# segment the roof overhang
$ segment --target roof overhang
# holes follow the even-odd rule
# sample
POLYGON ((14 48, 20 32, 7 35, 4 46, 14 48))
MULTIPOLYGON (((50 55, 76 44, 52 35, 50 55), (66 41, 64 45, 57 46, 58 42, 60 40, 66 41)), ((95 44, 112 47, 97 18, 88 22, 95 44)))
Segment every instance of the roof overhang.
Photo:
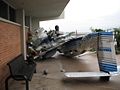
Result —
POLYGON ((31 16, 36 17, 40 19, 47 19, 59 17, 70 0, 6 0, 7 2, 11 4, 11 5, 17 9, 24 9, 25 11, 26 16, 31 16))

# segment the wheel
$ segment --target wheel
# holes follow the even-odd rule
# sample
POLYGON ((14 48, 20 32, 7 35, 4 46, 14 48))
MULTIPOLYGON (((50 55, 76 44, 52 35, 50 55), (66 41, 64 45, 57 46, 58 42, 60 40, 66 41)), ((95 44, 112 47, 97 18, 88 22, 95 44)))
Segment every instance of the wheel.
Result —
POLYGON ((109 81, 110 77, 111 76, 101 76, 100 79, 102 81, 109 81))

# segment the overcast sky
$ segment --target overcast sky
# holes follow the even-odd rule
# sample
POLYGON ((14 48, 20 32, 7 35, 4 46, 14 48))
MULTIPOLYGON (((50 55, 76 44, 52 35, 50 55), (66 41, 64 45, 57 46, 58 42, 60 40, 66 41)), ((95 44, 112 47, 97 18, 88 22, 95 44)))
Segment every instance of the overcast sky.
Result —
POLYGON ((67 32, 72 31, 76 31, 76 30, 80 32, 90 32, 90 27, 97 28, 105 29, 109 29, 117 27, 120 27, 120 0, 70 0, 70 2, 69 3, 65 9, 65 17, 64 19, 52 20, 48 21, 44 21, 40 22, 40 26, 47 30, 54 29, 55 24, 60 26, 60 31, 64 31, 67 32))

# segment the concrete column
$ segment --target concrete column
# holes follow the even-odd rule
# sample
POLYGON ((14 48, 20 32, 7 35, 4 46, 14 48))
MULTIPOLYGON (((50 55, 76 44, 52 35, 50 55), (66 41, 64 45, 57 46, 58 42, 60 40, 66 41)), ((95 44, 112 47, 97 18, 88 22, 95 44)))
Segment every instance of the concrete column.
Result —
POLYGON ((32 20, 31 16, 25 16, 25 20, 26 26, 28 26, 31 32, 32 28, 32 20))
POLYGON ((30 31, 34 31, 34 30, 39 28, 39 19, 35 17, 27 16, 25 18, 26 22, 25 20, 27 26, 30 28, 30 31))
POLYGON ((26 61, 26 42, 25 29, 25 13, 24 9, 20 9, 16 11, 16 22, 20 24, 21 24, 21 49, 23 56, 24 54, 24 58, 26 61))
POLYGON ((33 16, 31 20, 32 26, 31 24, 32 28, 30 29, 34 30, 39 28, 39 18, 34 17, 33 16))

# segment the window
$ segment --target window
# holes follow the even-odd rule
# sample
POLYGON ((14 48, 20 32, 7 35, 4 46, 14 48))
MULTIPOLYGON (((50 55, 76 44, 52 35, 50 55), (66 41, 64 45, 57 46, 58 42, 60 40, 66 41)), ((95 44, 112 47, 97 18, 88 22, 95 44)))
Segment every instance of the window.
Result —
POLYGON ((0 17, 7 19, 8 19, 8 5, 1 0, 0 1, 0 17))
POLYGON ((0 17, 7 19, 14 22, 16 21, 16 16, 15 9, 10 6, 6 3, 4 1, 0 0, 0 17))
POLYGON ((9 5, 9 20, 15 22, 16 16, 15 10, 11 7, 9 5))

